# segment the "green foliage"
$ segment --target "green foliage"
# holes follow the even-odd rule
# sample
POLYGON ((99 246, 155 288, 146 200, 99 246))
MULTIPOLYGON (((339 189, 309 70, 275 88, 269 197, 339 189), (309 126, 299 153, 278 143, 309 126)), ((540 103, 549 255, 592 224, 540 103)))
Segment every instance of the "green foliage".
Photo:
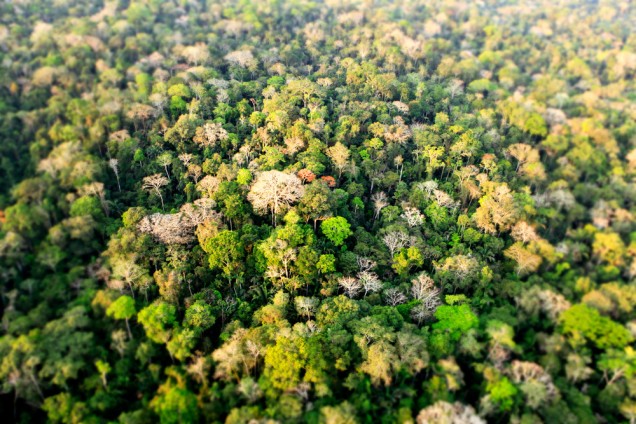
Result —
POLYGON ((127 320, 133 317, 136 313, 135 302, 133 298, 124 294, 111 304, 106 311, 107 315, 112 317, 118 320, 125 319, 127 320))
POLYGON ((586 341, 592 342, 598 349, 619 348, 623 348, 629 343, 633 341, 633 337, 626 328, 610 319, 601 315, 597 310, 584 304, 579 304, 573 306, 562 314, 560 319, 561 325, 561 331, 568 336, 568 339, 573 346, 579 346, 586 343, 586 341))
POLYGON ((346 238, 353 234, 350 225, 345 218, 341 217, 333 217, 329 218, 321 223, 321 229, 323 233, 334 245, 339 246, 343 244, 346 238))
POLYGON ((447 333, 450 336, 451 340, 458 341, 460 337, 470 329, 476 327, 478 324, 478 317, 473 313, 468 305, 463 304, 458 306, 444 305, 440 306, 435 313, 435 318, 439 321, 433 324, 433 329, 439 332, 447 333))
POLYGON ((92 2, 31 0, 0 5, 0 281, 3 323, 0 333, 0 408, 12 422, 94 423, 301 422, 317 423, 470 422, 631 422, 636 420, 636 356, 633 351, 636 235, 634 215, 636 63, 634 59, 636 7, 632 2, 537 2, 517 13, 523 2, 501 1, 474 8, 420 0, 365 2, 364 9, 322 1, 92 2))
POLYGON ((143 327, 149 339, 157 343, 166 344, 170 338, 172 329, 176 322, 176 309, 174 306, 162 301, 157 301, 139 311, 138 316, 138 321, 143 327))

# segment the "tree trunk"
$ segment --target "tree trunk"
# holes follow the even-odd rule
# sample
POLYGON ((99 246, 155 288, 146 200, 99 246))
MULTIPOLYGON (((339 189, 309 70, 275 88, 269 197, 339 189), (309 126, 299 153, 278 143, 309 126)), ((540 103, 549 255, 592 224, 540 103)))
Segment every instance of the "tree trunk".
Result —
POLYGON ((127 330, 129 337, 130 340, 133 340, 133 338, 131 330, 129 323, 129 319, 127 318, 126 317, 125 321, 127 329, 127 330))

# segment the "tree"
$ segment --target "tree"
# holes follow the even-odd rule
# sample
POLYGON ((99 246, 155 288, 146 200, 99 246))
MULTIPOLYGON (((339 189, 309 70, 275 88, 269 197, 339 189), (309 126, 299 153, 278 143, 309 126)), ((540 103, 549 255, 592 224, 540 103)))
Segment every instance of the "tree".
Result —
POLYGON ((299 200, 305 191, 299 178, 293 174, 289 174, 278 171, 267 171, 258 175, 248 194, 248 199, 256 212, 261 214, 270 212, 272 216, 272 223, 276 227, 276 216, 288 209, 291 205, 299 200))
POLYGON ((537 271, 543 260, 540 256, 528 251, 519 241, 508 248, 504 253, 505 256, 514 260, 517 264, 517 272, 522 276, 537 271))
POLYGON ((200 127, 196 128, 196 134, 193 138, 193 141, 203 147, 207 147, 211 148, 216 146, 220 142, 225 141, 228 137, 228 133, 223 127, 220 123, 207 123, 200 127))
POLYGON ((432 325, 434 330, 444 332, 448 334, 451 340, 458 341, 462 335, 472 328, 476 327, 478 324, 478 317, 473 313, 468 305, 463 304, 454 306, 444 305, 438 307, 435 313, 435 317, 438 321, 432 325))
POLYGON ((299 214, 307 222, 311 219, 314 223, 314 229, 316 229, 317 222, 331 217, 332 213, 332 192, 326 184, 320 180, 314 181, 305 188, 304 193, 300 199, 296 208, 299 214))
POLYGON ((350 154, 349 149, 340 142, 336 142, 335 145, 327 149, 327 155, 332 161, 336 167, 338 171, 338 177, 340 178, 344 169, 348 166, 350 154))
POLYGON ((599 262, 605 262, 615 266, 620 266, 624 264, 624 258, 626 251, 625 246, 619 235, 613 232, 605 233, 599 233, 594 234, 594 239, 592 247, 594 255, 595 255, 599 262))
POLYGON ((298 314, 308 319, 315 315, 316 310, 320 303, 320 299, 315 297, 311 297, 297 296, 294 301, 298 314))
POLYGON ((193 329, 195 332, 200 333, 207 330, 213 326, 217 318, 213 314, 213 310, 211 306, 202 300, 197 300, 187 308, 185 313, 184 324, 193 329))
POLYGON ((170 176, 168 170, 168 166, 172 165, 173 159, 173 155, 169 152, 164 152, 157 157, 157 163, 164 168, 166 175, 167 178, 170 179, 170 176))
POLYGON ((474 218, 478 226, 487 232, 493 234, 509 230, 516 221, 518 214, 513 196, 506 183, 502 184, 496 184, 489 186, 487 194, 480 199, 480 205, 474 214, 474 218))
POLYGON ((397 368, 399 361, 394 347, 385 342, 376 342, 369 347, 366 356, 366 360, 360 365, 359 369, 370 376, 372 384, 377 386, 381 383, 388 387, 392 383, 394 369, 397 368))
POLYGON ((165 211, 163 197, 161 193, 161 188, 165 186, 169 183, 168 179, 159 174, 155 174, 144 178, 142 188, 147 191, 155 193, 156 195, 160 197, 162 207, 165 211))
POLYGON ((356 424, 359 422, 356 416, 356 412, 355 407, 346 401, 342 403, 334 406, 325 406, 320 409, 320 424, 356 424))
POLYGON ((176 309, 174 305, 161 301, 156 301, 138 312, 138 321, 143 327, 149 339, 157 343, 166 344, 169 340, 172 334, 172 327, 176 325, 176 309))
POLYGON ((338 280, 339 285, 344 291, 347 296, 351 298, 355 297, 362 289, 362 284, 357 278, 351 277, 343 277, 338 280))
POLYGON ((215 236, 205 241, 203 248, 209 255, 209 265, 211 269, 220 269, 230 282, 233 277, 238 281, 242 274, 243 264, 243 259, 245 254, 244 247, 238 232, 225 230, 220 232, 215 236))
POLYGON ((437 309, 441 304, 440 296, 441 292, 435 285, 433 279, 429 277, 426 273, 422 272, 416 278, 412 280, 411 293, 412 297, 420 303, 411 310, 412 317, 420 324, 434 315, 437 309))
POLYGON ((584 304, 579 304, 572 307, 560 315, 561 330, 567 337, 574 347, 584 345, 588 340, 600 349, 615 348, 622 348, 632 341, 633 337, 626 328, 610 319, 601 315, 597 310, 584 304))
POLYGON ((159 388, 158 393, 150 402, 150 406, 159 417, 161 424, 176 424, 186 422, 195 422, 198 418, 199 412, 196 395, 185 388, 169 383, 165 383, 159 388))
POLYGON ((111 304, 106 311, 107 316, 110 316, 118 320, 124 319, 125 321, 129 337, 132 341, 133 336, 130 328, 129 321, 136 313, 135 303, 134 299, 128 296, 123 295, 111 304))
POLYGON ((462 404, 458 402, 452 404, 445 401, 439 401, 425 408, 420 411, 416 419, 417 424, 440 423, 457 424, 461 423, 472 424, 485 424, 485 421, 477 414, 472 406, 462 404))
POLYGON ((118 167, 119 163, 118 159, 114 158, 110 158, 108 162, 109 167, 112 169, 116 177, 118 187, 118 191, 121 192, 121 187, 119 177, 119 169, 118 167))
POLYGON ((333 217, 327 219, 321 223, 321 229, 323 233, 335 246, 339 246, 343 244, 346 238, 354 233, 350 230, 350 225, 345 218, 341 217, 333 217))
POLYGON ((382 239, 384 243, 387 247, 392 257, 394 256, 396 252, 407 246, 410 241, 410 237, 404 232, 400 230, 396 230, 394 231, 388 232, 384 235, 382 239))

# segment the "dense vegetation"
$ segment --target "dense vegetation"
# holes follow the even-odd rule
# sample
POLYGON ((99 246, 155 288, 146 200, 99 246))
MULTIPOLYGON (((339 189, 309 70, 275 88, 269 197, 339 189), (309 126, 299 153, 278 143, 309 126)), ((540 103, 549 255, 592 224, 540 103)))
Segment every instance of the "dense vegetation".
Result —
POLYGON ((169 0, 23 0, 0 2, 0 278, 2 318, 0 345, 0 408, 3 422, 99 423, 273 422, 348 423, 609 423, 636 422, 636 82, 636 5, 631 1, 517 0, 451 1, 169 0))

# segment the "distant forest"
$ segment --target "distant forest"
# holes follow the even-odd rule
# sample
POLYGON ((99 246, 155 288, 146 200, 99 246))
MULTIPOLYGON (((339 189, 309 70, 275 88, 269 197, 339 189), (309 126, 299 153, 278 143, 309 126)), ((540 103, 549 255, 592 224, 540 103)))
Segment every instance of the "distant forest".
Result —
POLYGON ((636 423, 636 3, 628 0, 394 0, 17 0, 0 3, 0 421, 8 423, 122 423, 333 424, 636 423))

